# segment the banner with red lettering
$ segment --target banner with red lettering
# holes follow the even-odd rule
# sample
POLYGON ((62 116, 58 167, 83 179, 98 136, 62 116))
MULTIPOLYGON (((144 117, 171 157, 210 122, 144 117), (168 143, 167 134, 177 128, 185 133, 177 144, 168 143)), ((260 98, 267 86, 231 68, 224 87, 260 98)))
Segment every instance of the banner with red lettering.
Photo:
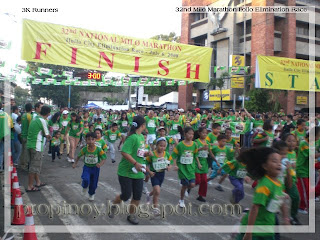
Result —
POLYGON ((22 59, 28 61, 67 66, 71 67, 123 73, 162 78, 174 79, 199 82, 209 82, 209 72, 212 52, 212 48, 195 46, 165 41, 161 41, 150 39, 141 39, 87 30, 85 29, 40 22, 24 19, 23 25, 22 59))

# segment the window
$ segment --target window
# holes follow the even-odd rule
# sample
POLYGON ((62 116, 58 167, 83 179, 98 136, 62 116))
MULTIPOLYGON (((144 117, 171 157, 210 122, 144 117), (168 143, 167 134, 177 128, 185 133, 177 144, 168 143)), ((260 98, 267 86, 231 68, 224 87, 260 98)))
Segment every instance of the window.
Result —
POLYGON ((297 23, 296 26, 296 34, 307 36, 309 35, 309 25, 307 24, 297 23))
POLYGON ((193 14, 194 16, 193 22, 195 22, 205 18, 207 18, 207 13, 195 13, 193 14))

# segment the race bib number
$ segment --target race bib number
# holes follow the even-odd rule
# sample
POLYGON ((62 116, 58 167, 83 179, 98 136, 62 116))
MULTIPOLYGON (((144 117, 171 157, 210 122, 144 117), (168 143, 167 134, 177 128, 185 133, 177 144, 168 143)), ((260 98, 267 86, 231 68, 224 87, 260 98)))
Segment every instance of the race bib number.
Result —
POLYGON ((97 164, 98 162, 98 157, 93 155, 87 155, 89 156, 85 156, 85 163, 88 164, 97 164))
POLYGON ((269 203, 266 209, 267 209, 267 211, 274 213, 280 212, 279 211, 281 206, 283 202, 283 197, 277 196, 277 199, 272 199, 269 203))
POLYGON ((78 128, 78 125, 73 125, 72 129, 75 130, 79 129, 78 128))
POLYGON ((144 148, 139 148, 137 152, 137 156, 143 158, 144 158, 145 150, 144 148))
POLYGON ((180 159, 180 163, 183 164, 192 164, 193 160, 193 156, 191 152, 185 152, 184 154, 180 159))
POLYGON ((122 122, 122 127, 127 127, 128 125, 127 121, 123 121, 125 122, 122 122))
POLYGON ((178 130, 178 126, 180 125, 177 124, 173 124, 173 128, 172 126, 173 130, 178 130))
POLYGON ((62 124, 64 127, 68 125, 68 121, 63 121, 62 124))
POLYGON ((216 159, 220 164, 223 164, 225 160, 225 154, 221 154, 217 156, 216 159))
POLYGON ((101 143, 99 142, 95 142, 95 146, 102 148, 101 147, 101 143))
POLYGON ((117 135, 113 134, 111 135, 110 136, 110 140, 115 141, 116 140, 116 136, 117 135))
POLYGON ((96 129, 101 129, 102 131, 102 126, 100 125, 98 125, 97 124, 96 129))
POLYGON ((207 158, 208 156, 208 151, 206 150, 201 150, 200 152, 199 150, 198 157, 203 158, 207 158))
POLYGON ((53 124, 52 129, 55 131, 59 130, 59 125, 54 125, 53 124))
POLYGON ((239 169, 238 171, 237 169, 236 177, 238 178, 242 178, 246 177, 247 173, 248 172, 244 169, 239 169))
POLYGON ((153 162, 153 168, 157 171, 159 171, 167 168, 167 162, 164 158, 160 158, 155 162, 153 162))
POLYGON ((154 120, 150 120, 148 123, 148 127, 151 128, 155 128, 156 127, 155 124, 154 120))
POLYGON ((233 148, 233 144, 231 144, 227 143, 226 146, 229 147, 232 151, 233 148))

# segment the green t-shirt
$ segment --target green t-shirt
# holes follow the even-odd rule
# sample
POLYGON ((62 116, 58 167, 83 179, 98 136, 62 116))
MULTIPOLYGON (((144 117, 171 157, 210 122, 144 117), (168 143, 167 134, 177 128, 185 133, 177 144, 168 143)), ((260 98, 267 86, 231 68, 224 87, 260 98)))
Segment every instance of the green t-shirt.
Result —
POLYGON ((29 149, 33 149, 39 152, 42 152, 44 147, 44 137, 45 135, 49 135, 49 132, 46 120, 41 117, 43 116, 40 116, 32 120, 29 126, 28 132, 27 143, 27 148, 29 149))
POLYGON ((84 127, 83 130, 82 134, 84 135, 84 138, 86 134, 89 133, 89 127, 84 127))
MULTIPOLYGON (((284 201, 285 196, 283 192, 283 187, 279 181, 273 181, 270 177, 266 175, 258 181, 258 185, 256 186, 255 191, 253 198, 253 204, 260 205, 258 213, 256 218, 255 225, 270 225, 270 230, 274 230, 275 220, 275 213, 279 212, 280 208, 284 201)), ((248 219, 249 213, 242 218, 241 225, 248 225, 248 219)), ((253 233, 253 236, 270 236, 274 235, 274 233, 253 233)), ((246 227, 245 229, 240 229, 246 231, 246 227)))
POLYGON ((133 113, 127 113, 127 117, 128 119, 129 125, 131 125, 133 121, 133 117, 136 115, 133 113))
MULTIPOLYGON (((145 140, 143 135, 141 134, 132 134, 126 139, 122 148, 121 151, 130 155, 139 163, 141 164, 145 164, 146 163, 144 159, 145 147, 145 140)), ((135 173, 131 170, 134 166, 134 165, 124 158, 122 158, 119 164, 118 169, 118 175, 121 176, 130 178, 135 179, 143 179, 144 177, 144 173, 142 172, 135 173)))
POLYGON ((274 138, 274 134, 271 132, 264 131, 263 133, 259 133, 253 138, 256 139, 262 139, 266 137, 267 136, 269 136, 268 140, 265 141, 258 144, 259 147, 271 147, 272 145, 273 140, 274 138))
POLYGON ((158 116, 158 120, 160 124, 160 121, 164 121, 167 126, 167 121, 168 121, 165 115, 161 116, 163 117, 158 116))
MULTIPOLYGON (((21 118, 21 136, 23 139, 27 139, 28 133, 28 129, 30 124, 32 120, 32 116, 31 113, 24 113, 21 118)), ((3 126, 2 124, 1 126, 3 126)))
POLYGON ((79 136, 75 135, 80 132, 83 127, 83 122, 81 121, 78 123, 71 120, 71 122, 70 120, 67 127, 69 127, 69 136, 76 138, 80 138, 80 134, 79 136))
POLYGON ((148 163, 151 172, 162 172, 167 168, 170 163, 172 163, 172 158, 169 153, 169 152, 166 151, 164 152, 162 157, 159 157, 159 156, 156 151, 153 151, 153 156, 148 156, 146 159, 148 163))
POLYGON ((82 148, 78 155, 78 157, 80 157, 84 156, 84 164, 88 167, 96 167, 96 164, 100 163, 101 161, 106 159, 107 158, 105 153, 101 148, 97 147, 92 151, 90 151, 88 150, 88 146, 84 146, 86 147, 82 148))
POLYGON ((129 130, 129 124, 127 120, 119 120, 118 123, 120 132, 123 133, 127 133, 129 130))
POLYGON ((287 153, 287 158, 290 160, 291 164, 294 163, 296 163, 297 157, 296 152, 294 151, 290 152, 287 153))
POLYGON ((104 123, 100 122, 102 123, 96 123, 98 122, 94 123, 94 129, 99 129, 104 130, 104 123))
POLYGON ((207 137, 206 140, 208 140, 211 145, 212 145, 217 142, 217 139, 218 135, 216 135, 212 132, 210 132, 207 137))
POLYGON ((236 120, 236 116, 234 115, 232 116, 228 116, 227 119, 228 120, 232 122, 235 122, 236 120))
POLYGON ((243 178, 246 176, 247 176, 246 165, 243 164, 236 160, 231 160, 233 161, 227 161, 222 167, 223 170, 228 174, 233 177, 242 179, 243 178))
POLYGON ((297 129, 291 132, 291 134, 293 134, 296 138, 296 139, 298 142, 298 144, 302 142, 301 141, 305 140, 306 135, 306 131, 305 130, 301 132, 300 133, 297 129))
POLYGON ((199 128, 199 119, 197 117, 193 117, 195 118, 192 118, 191 124, 190 122, 192 128, 193 128, 194 131, 197 131, 199 128))
POLYGON ((199 169, 197 164, 196 163, 196 168, 195 172, 198 173, 203 174, 208 173, 208 163, 207 159, 209 154, 209 150, 199 150, 201 148, 205 146, 206 145, 208 145, 208 149, 210 148, 210 144, 208 140, 204 140, 204 142, 203 143, 200 139, 196 139, 196 142, 198 147, 198 158, 200 163, 202 167, 203 168, 199 169))
POLYGON ((248 117, 246 117, 245 121, 245 125, 244 132, 246 133, 251 131, 252 129, 251 128, 251 124, 253 121, 253 119, 248 117))
POLYGON ((116 130, 114 133, 112 130, 108 130, 105 132, 105 136, 108 142, 112 143, 117 142, 115 141, 121 137, 121 134, 119 130, 116 130))
POLYGON ((198 151, 197 144, 193 141, 191 145, 186 145, 183 140, 177 144, 177 145, 174 149, 172 154, 172 158, 177 160, 177 165, 179 169, 178 171, 178 175, 179 179, 189 179, 187 180, 195 179, 196 158, 197 156, 198 151))
POLYGON ((148 131, 148 134, 156 134, 156 129, 158 125, 159 127, 159 125, 158 121, 156 117, 151 118, 151 119, 147 116, 145 117, 146 123, 146 127, 148 131))
POLYGON ((69 115, 68 116, 65 120, 62 116, 60 119, 60 122, 62 126, 61 134, 65 134, 65 131, 69 122, 71 119, 69 115))
POLYGON ((48 126, 52 127, 53 133, 54 136, 55 132, 57 132, 60 128, 61 130, 62 126, 60 122, 61 121, 59 121, 55 123, 51 122, 53 121, 51 120, 48 121, 48 126))
POLYGON ((100 148, 104 151, 107 149, 107 145, 104 140, 103 138, 98 139, 100 140, 96 140, 95 145, 100 148))
POLYGON ((181 121, 179 119, 178 121, 172 120, 173 121, 169 121, 170 129, 169 135, 171 135, 169 136, 175 135, 179 133, 178 129, 179 125, 181 128, 183 125, 181 121))
POLYGON ((228 147, 232 150, 235 149, 237 141, 236 140, 236 139, 231 137, 231 139, 229 140, 227 140, 226 145, 228 147))
POLYGON ((296 174, 298 178, 308 178, 309 176, 309 146, 308 142, 304 141, 302 141, 299 146, 298 153, 298 157, 296 163, 296 174))
POLYGON ((61 142, 60 138, 56 139, 55 137, 53 138, 52 138, 51 142, 51 146, 58 146, 62 143, 61 142))
POLYGON ((253 127, 254 129, 259 128, 261 128, 262 130, 264 122, 263 120, 253 120, 253 127))
POLYGON ((215 158, 220 165, 222 166, 226 161, 230 161, 233 160, 234 156, 234 151, 229 148, 230 147, 225 146, 222 148, 221 148, 215 144, 212 148, 212 152, 215 157, 215 158))

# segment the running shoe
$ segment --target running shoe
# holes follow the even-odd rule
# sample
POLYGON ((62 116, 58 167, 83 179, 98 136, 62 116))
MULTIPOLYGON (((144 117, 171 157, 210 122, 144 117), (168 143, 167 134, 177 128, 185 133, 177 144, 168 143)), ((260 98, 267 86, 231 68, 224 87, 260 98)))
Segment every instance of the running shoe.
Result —
POLYGON ((131 224, 135 225, 139 224, 139 222, 135 215, 134 214, 130 214, 127 218, 127 219, 131 224))
POLYGON ((184 208, 185 206, 184 200, 179 200, 179 207, 184 208))
POLYGON ((94 201, 95 194, 91 195, 89 195, 89 201, 94 201))
POLYGON ((109 218, 114 218, 117 208, 116 206, 112 205, 111 208, 109 215, 108 213, 109 218))
POLYGON ((82 195, 85 195, 88 190, 88 188, 83 188, 82 191, 82 195))
POLYGON ((197 200, 202 202, 206 202, 206 200, 201 196, 200 195, 197 199, 197 200))
POLYGON ((308 211, 307 210, 299 209, 298 210, 299 213, 307 215, 308 213, 308 211))

